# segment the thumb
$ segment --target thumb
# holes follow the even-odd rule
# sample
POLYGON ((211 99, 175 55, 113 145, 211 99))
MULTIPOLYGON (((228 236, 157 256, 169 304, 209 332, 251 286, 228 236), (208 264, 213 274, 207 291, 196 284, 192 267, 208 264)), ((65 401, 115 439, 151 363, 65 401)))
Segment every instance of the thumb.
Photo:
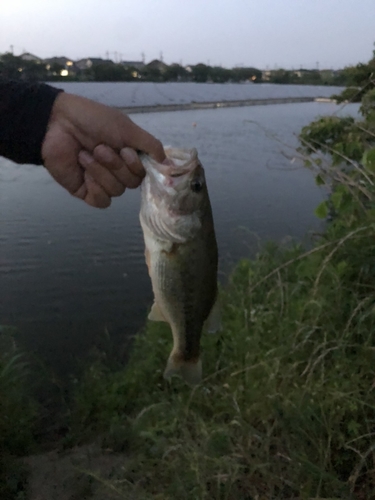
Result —
POLYGON ((159 163, 163 163, 166 157, 162 143, 152 135, 134 123, 128 116, 124 115, 125 122, 123 129, 124 136, 123 139, 126 145, 140 152, 146 153, 159 163))

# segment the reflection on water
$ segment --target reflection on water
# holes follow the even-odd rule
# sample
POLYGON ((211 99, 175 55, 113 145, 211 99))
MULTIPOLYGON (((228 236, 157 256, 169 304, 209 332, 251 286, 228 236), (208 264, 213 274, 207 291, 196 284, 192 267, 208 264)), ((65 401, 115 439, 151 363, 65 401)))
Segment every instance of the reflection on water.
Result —
MULTIPOLYGON (((143 325, 151 299, 151 289, 144 262, 142 235, 138 220, 139 191, 129 191, 104 211, 94 209, 71 197, 51 179, 43 167, 19 166, 0 159, 0 324, 11 324, 20 327, 22 340, 62 371, 68 367, 71 360, 86 353, 93 339, 106 328, 116 342, 136 332, 143 325)), ((287 147, 274 139, 271 134, 277 134, 279 140, 292 146, 297 144, 294 134, 319 114, 327 114, 337 109, 331 104, 306 103, 302 104, 134 115, 134 120, 160 138, 164 143, 179 147, 196 146, 205 169, 214 213, 219 248, 221 270, 225 275, 238 258, 253 254, 257 247, 255 234, 263 241, 269 239, 280 240, 288 236, 300 238, 309 230, 319 227, 313 213, 314 207, 321 201, 323 194, 315 185, 311 173, 304 169, 293 169, 282 151, 293 154, 287 147)))

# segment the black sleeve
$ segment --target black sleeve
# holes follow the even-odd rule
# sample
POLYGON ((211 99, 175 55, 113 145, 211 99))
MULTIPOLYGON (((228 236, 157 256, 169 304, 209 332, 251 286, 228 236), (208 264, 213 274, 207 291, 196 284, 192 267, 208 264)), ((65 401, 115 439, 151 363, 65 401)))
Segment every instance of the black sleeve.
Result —
POLYGON ((30 83, 5 80, 0 79, 0 155, 8 158, 18 163, 30 163, 38 165, 43 164, 41 153, 41 148, 53 104, 58 94, 62 90, 43 84, 30 83))

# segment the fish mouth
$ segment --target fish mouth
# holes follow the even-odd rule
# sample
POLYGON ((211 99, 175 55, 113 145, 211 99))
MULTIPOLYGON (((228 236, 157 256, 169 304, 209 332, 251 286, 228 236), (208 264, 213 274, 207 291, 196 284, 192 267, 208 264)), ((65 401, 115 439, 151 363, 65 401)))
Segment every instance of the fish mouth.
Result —
POLYGON ((198 158, 196 148, 188 149, 181 149, 166 147, 164 149, 166 155, 166 159, 164 163, 158 163, 146 155, 141 155, 141 160, 148 174, 150 174, 159 185, 177 190, 184 184, 184 182, 200 164, 198 158))
POLYGON ((195 148, 191 149, 181 149, 166 147, 165 152, 167 160, 164 164, 158 164, 157 168, 161 173, 167 177, 177 178, 185 175, 192 172, 198 165, 197 151, 195 148))
POLYGON ((166 176, 174 177, 178 177, 192 171, 197 166, 198 162, 197 151, 195 148, 189 149, 181 149, 169 147, 164 148, 166 159, 162 164, 157 162, 147 155, 141 153, 140 158, 146 170, 147 171, 153 169, 166 176))

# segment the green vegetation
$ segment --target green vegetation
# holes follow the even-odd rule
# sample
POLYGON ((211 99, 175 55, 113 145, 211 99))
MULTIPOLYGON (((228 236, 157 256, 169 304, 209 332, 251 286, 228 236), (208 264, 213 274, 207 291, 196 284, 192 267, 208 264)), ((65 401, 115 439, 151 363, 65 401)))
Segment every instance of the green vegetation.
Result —
POLYGON ((302 130, 300 154, 304 155, 306 166, 315 170, 317 183, 330 186, 330 197, 317 208, 317 215, 331 218, 323 235, 318 237, 309 251, 298 245, 291 248, 266 247, 254 260, 239 263, 222 295, 223 311, 223 329, 219 336, 205 335, 202 341, 206 379, 193 391, 177 380, 169 384, 162 380, 162 370, 171 345, 171 335, 166 325, 148 324, 145 331, 137 337, 128 367, 113 374, 100 362, 90 367, 76 392, 72 428, 77 435, 105 433, 105 446, 128 451, 130 456, 113 485, 125 496, 130 492, 141 498, 185 499, 306 498, 328 497, 369 499, 375 496, 375 384, 375 93, 371 89, 363 96, 361 110, 363 119, 329 117, 318 120, 302 130))
POLYGON ((203 346, 206 377, 201 386, 192 391, 176 379, 170 386, 162 380, 162 369, 171 345, 170 332, 164 326, 150 325, 138 338, 128 367, 121 372, 109 373, 100 365, 90 368, 76 395, 75 423, 78 432, 107 433, 103 444, 117 451, 127 450, 130 457, 119 472, 118 485, 126 484, 125 492, 138 493, 138 498, 189 499, 301 498, 337 496, 344 499, 352 491, 360 498, 369 498, 374 485, 373 441, 375 416, 374 392, 374 291, 368 294, 368 281, 374 278, 373 245, 363 249, 364 242, 373 236, 373 225, 347 238, 323 243, 307 254, 299 247, 286 251, 271 247, 261 253, 254 262, 245 261, 239 264, 223 297, 224 309, 224 328, 219 336, 204 336, 203 346), (358 257, 352 265, 345 265, 353 251, 358 257), (369 258, 371 271, 366 270, 369 258))
POLYGON ((337 86, 345 85, 347 81, 345 71, 323 70, 322 71, 316 70, 302 69, 293 71, 282 69, 278 69, 269 72, 267 79, 269 83, 288 84, 326 85, 339 85, 337 86))
POLYGON ((348 101, 355 102, 360 102, 364 96, 370 90, 375 88, 375 51, 374 49, 372 59, 366 64, 360 63, 353 67, 344 68, 344 76, 346 80, 346 84, 348 87, 341 95, 335 96, 338 102, 348 101))
POLYGON ((279 69, 262 71, 253 67, 235 67, 230 69, 219 66, 212 66, 201 63, 185 67, 176 63, 168 65, 156 59, 147 64, 140 62, 126 62, 116 63, 109 59, 104 60, 99 58, 85 59, 75 62, 64 57, 60 57, 43 60, 29 54, 17 56, 10 53, 0 54, 0 77, 15 79, 43 81, 96 81, 105 82, 150 81, 154 82, 189 81, 201 83, 251 82, 256 83, 263 82, 285 84, 332 85, 360 85, 361 79, 368 79, 371 72, 368 65, 361 64, 341 70, 323 69, 305 69, 293 70, 279 69))
POLYGON ((125 369, 111 372, 100 361, 90 367, 76 392, 72 424, 73 436, 103 434, 103 445, 117 451, 127 451, 130 457, 111 485, 125 499, 131 494, 138 498, 187 499, 322 498, 375 498, 375 239, 375 93, 372 89, 363 96, 361 110, 363 119, 329 117, 318 120, 301 131, 301 151, 307 167, 315 170, 317 183, 329 186, 331 194, 317 209, 317 215, 330 218, 325 231, 308 251, 298 245, 286 249, 271 245, 262 250, 255 260, 239 262, 223 295, 223 331, 217 336, 205 335, 202 342, 206 377, 200 386, 191 391, 179 379, 167 384, 162 378, 162 371, 171 346, 171 334, 165 325, 151 324, 137 337, 129 363, 125 369))
POLYGON ((12 328, 0 326, 0 498, 6 500, 13 498, 20 500, 24 498, 24 491, 26 487, 27 471, 18 458, 34 450, 35 443, 33 433, 33 429, 37 416, 36 406, 28 394, 27 378, 28 374, 28 367, 23 354, 19 352, 15 345, 12 335, 12 328))
MULTIPOLYGON (((300 153, 307 167, 314 171, 317 184, 328 187, 329 196, 316 210, 318 217, 329 218, 324 233, 316 237, 308 250, 297 244, 284 247, 269 244, 252 260, 239 262, 221 296, 223 328, 218 335, 203 334, 202 345, 205 379, 192 390, 180 380, 163 381, 162 374, 171 346, 172 338, 167 325, 148 323, 135 340, 127 367, 112 369, 104 355, 91 362, 71 392, 67 435, 59 445, 65 448, 99 439, 103 449, 127 454, 121 466, 116 468, 111 477, 102 480, 97 472, 87 474, 103 483, 114 498, 176 500, 229 500, 334 498, 365 500, 375 498, 375 105, 375 92, 370 83, 362 94, 361 119, 333 116, 319 119, 302 130, 300 153)), ((24 403, 18 375, 24 368, 20 366, 9 379, 0 395, 5 410, 0 417, 8 452, 30 450, 29 437, 25 430, 34 419, 33 406, 24 403), (31 408, 21 415, 20 408, 31 408)), ((2 360, 0 368, 16 366, 13 352, 13 362, 2 360)))
POLYGON ((0 76, 15 79, 54 81, 64 81, 68 80, 85 81, 151 81, 155 82, 184 81, 224 83, 229 81, 238 82, 252 81, 256 83, 262 81, 262 72, 255 68, 238 68, 228 69, 217 66, 212 67, 204 64, 199 64, 186 68, 176 63, 167 65, 160 61, 154 60, 148 64, 136 63, 142 65, 138 69, 130 64, 124 63, 115 63, 110 60, 94 59, 91 66, 81 69, 72 61, 67 61, 69 65, 62 64, 65 58, 57 58, 57 61, 50 63, 40 60, 24 60, 22 56, 15 56, 10 53, 0 54, 0 76))

